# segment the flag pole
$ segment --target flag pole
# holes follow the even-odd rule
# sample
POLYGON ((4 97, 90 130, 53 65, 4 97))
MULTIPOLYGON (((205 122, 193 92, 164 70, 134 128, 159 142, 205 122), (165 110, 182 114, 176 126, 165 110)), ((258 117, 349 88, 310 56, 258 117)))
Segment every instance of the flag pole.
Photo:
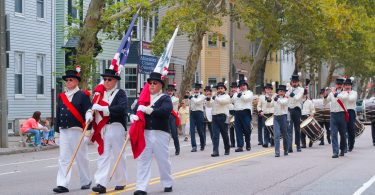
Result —
POLYGON ((110 182, 112 178, 119 163, 120 159, 121 159, 124 152, 127 144, 129 140, 129 135, 128 133, 125 141, 123 145, 119 155, 115 164, 113 168, 110 176, 109 180, 110 182))

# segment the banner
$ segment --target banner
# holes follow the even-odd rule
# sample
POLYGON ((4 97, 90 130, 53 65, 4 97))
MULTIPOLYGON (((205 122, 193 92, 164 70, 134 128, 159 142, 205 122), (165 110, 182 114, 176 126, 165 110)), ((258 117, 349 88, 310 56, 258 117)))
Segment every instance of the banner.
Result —
POLYGON ((144 74, 149 74, 153 71, 156 66, 158 62, 158 57, 146 55, 142 55, 140 56, 139 69, 139 73, 144 74))

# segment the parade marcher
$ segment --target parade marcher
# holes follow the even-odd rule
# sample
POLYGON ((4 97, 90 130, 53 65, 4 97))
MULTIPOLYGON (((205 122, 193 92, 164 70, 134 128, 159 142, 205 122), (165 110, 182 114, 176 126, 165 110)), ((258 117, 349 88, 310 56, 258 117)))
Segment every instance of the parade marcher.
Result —
POLYGON ((178 112, 180 119, 181 123, 181 127, 184 137, 184 141, 188 141, 189 131, 190 133, 189 120, 189 112, 188 101, 189 100, 186 99, 182 100, 181 105, 178 112))
MULTIPOLYGON (((137 173, 136 190, 133 195, 143 195, 147 194, 146 190, 151 177, 151 165, 153 157, 156 159, 160 174, 160 180, 164 188, 164 192, 172 192, 172 186, 173 182, 171 174, 171 162, 169 158, 169 148, 168 148, 170 136, 170 132, 168 122, 170 116, 173 109, 173 105, 170 96, 162 93, 162 89, 165 83, 161 80, 162 75, 157 72, 152 72, 147 80, 149 84, 149 91, 151 95, 151 102, 150 106, 139 105, 136 111, 141 111, 145 114, 146 125, 144 133, 145 135, 146 146, 144 150, 137 160, 137 173)), ((132 122, 139 120, 139 119, 135 114, 130 116, 132 122)))
MULTIPOLYGON (((85 124, 85 113, 91 106, 89 95, 79 89, 78 85, 81 80, 79 67, 77 70, 67 70, 62 78, 65 82, 66 91, 60 94, 58 100, 56 112, 56 116, 55 131, 60 133, 59 142, 59 167, 57 175, 57 187, 53 189, 54 192, 59 193, 69 192, 68 186, 70 182, 72 171, 70 171, 66 176, 67 169, 69 165, 69 162, 73 155, 76 147, 78 146, 83 129, 88 121, 87 118, 85 124)), ((87 150, 88 150, 87 140, 84 140, 79 149, 76 156, 75 161, 77 164, 80 174, 80 179, 81 189, 90 189, 91 183, 89 169, 89 162, 87 150)))
POLYGON ((204 112, 203 108, 204 102, 206 97, 205 96, 201 94, 201 85, 200 83, 196 83, 194 87, 194 92, 189 98, 190 106, 189 104, 190 112, 190 132, 192 149, 191 152, 197 152, 197 146, 195 136, 195 128, 197 128, 198 133, 200 140, 200 150, 203 151, 205 147, 206 141, 205 133, 204 128, 204 112))
POLYGON ((349 117, 345 106, 348 98, 348 93, 343 90, 343 85, 344 79, 338 78, 336 80, 336 88, 331 88, 331 92, 325 91, 324 96, 324 104, 331 103, 330 110, 330 125, 332 144, 333 154, 332 158, 338 158, 339 155, 338 133, 340 134, 340 156, 344 156, 346 148, 346 132, 347 130, 346 123, 349 119, 349 117))
MULTIPOLYGON (((375 146, 375 120, 372 120, 371 122, 371 126, 372 138, 373 146, 375 146)), ((375 104, 375 87, 373 90, 373 94, 371 98, 370 97, 369 102, 373 102, 371 103, 375 104)))
POLYGON ((288 155, 288 143, 287 124, 288 102, 288 97, 285 96, 286 89, 286 85, 279 85, 277 89, 277 94, 273 99, 272 103, 274 107, 274 131, 275 137, 274 135, 275 151, 275 157, 280 157, 280 134, 283 138, 283 140, 284 156, 288 155))
POLYGON ((356 91, 352 90, 352 84, 353 86, 352 80, 351 78, 347 78, 344 82, 344 89, 348 94, 347 106, 347 110, 349 114, 349 121, 347 122, 348 146, 348 151, 350 152, 353 150, 355 142, 355 134, 356 134, 354 126, 355 126, 356 116, 356 108, 357 96, 358 96, 356 91))
MULTIPOLYGON (((323 128, 324 128, 326 132, 326 136, 328 144, 331 144, 330 122, 328 121, 326 122, 319 122, 319 125, 323 128)), ((320 91, 320 98, 323 99, 324 99, 324 93, 326 89, 324 88, 323 87, 320 91)), ((324 136, 321 136, 323 137, 319 140, 321 141, 319 145, 324 145, 324 136)), ((330 102, 329 105, 325 105, 329 107, 330 107, 330 102)))
MULTIPOLYGON (((315 109, 313 101, 308 97, 308 92, 306 88, 304 91, 302 106, 302 112, 301 121, 303 121, 307 119, 309 117, 313 117, 315 112, 315 109)), ((302 148, 306 148, 306 135, 305 133, 301 131, 301 136, 302 148)), ((310 138, 309 147, 312 147, 313 143, 310 138)))
MULTIPOLYGON (((230 115, 230 126, 229 130, 230 140, 230 145, 231 147, 235 147, 235 143, 236 143, 235 139, 236 133, 235 135, 235 130, 234 119, 235 111, 233 103, 233 101, 231 101, 231 103, 228 107, 230 115)), ((232 100, 234 94, 238 92, 238 86, 237 82, 232 82, 230 88, 231 86, 231 89, 229 93, 229 95, 231 99, 232 100)))
POLYGON ((267 83, 264 87, 264 94, 260 95, 258 101, 257 108, 259 120, 258 125, 258 140, 262 143, 263 147, 267 148, 269 145, 270 139, 271 139, 270 135, 268 131, 265 127, 265 120, 272 116, 274 112, 274 108, 272 102, 272 98, 273 94, 272 93, 273 87, 271 83, 267 83), (263 133, 261 132, 264 131, 263 133), (263 138, 264 135, 264 140, 263 138))
MULTIPOLYGON (((175 155, 179 155, 180 151, 180 148, 177 125, 176 124, 176 120, 177 120, 175 116, 171 114, 169 120, 169 126, 171 133, 172 138, 174 142, 175 150, 175 155)), ((173 106, 173 110, 177 115, 178 111, 179 98, 175 96, 175 94, 176 90, 175 85, 168 85, 167 88, 167 92, 171 99, 173 106)))
POLYGON ((205 118, 204 127, 205 136, 206 138, 206 134, 207 126, 209 131, 211 140, 212 142, 213 136, 212 119, 212 108, 206 105, 207 101, 207 100, 211 99, 212 95, 212 90, 211 86, 206 86, 204 90, 205 96, 206 96, 206 100, 204 104, 204 113, 205 118))
POLYGON ((216 87, 217 91, 217 95, 212 97, 213 98, 207 97, 207 107, 211 107, 212 109, 212 115, 213 137, 213 152, 210 156, 215 157, 219 156, 219 149, 220 133, 222 137, 224 144, 225 155, 229 155, 230 151, 230 147, 228 133, 228 124, 226 124, 227 118, 229 114, 228 106, 231 102, 230 96, 228 94, 224 94, 227 89, 224 83, 223 82, 219 82, 216 87))
POLYGON ((248 85, 246 80, 240 80, 238 85, 240 89, 237 93, 233 95, 232 99, 234 103, 235 111, 235 126, 237 142, 237 148, 234 152, 243 152, 244 142, 243 134, 245 136, 246 148, 247 152, 251 150, 251 145, 250 141, 251 137, 251 120, 253 93, 249 90, 248 89, 248 85))
MULTIPOLYGON (((103 97, 96 96, 93 100, 94 103, 91 109, 87 111, 86 116, 89 121, 93 120, 93 112, 95 112, 95 119, 97 122, 101 118, 106 118, 107 122, 101 128, 99 124, 98 127, 94 126, 95 131, 94 135, 104 136, 100 138, 103 142, 98 141, 99 147, 104 150, 99 149, 99 157, 97 161, 97 170, 94 177, 96 185, 91 189, 95 192, 102 193, 106 193, 106 189, 109 182, 110 171, 113 164, 112 160, 118 159, 113 157, 117 157, 121 152, 123 143, 125 143, 126 131, 127 103, 127 97, 125 91, 121 89, 117 89, 118 83, 121 78, 113 69, 106 69, 104 73, 100 75, 103 77, 105 90, 103 96, 103 97), (102 102, 95 103, 98 97, 102 102)), ((126 170, 126 156, 123 154, 120 160, 114 175, 115 180, 115 190, 123 190, 126 184, 127 177, 126 170)))
POLYGON ((289 148, 288 152, 293 152, 292 146, 293 140, 293 130, 294 128, 295 136, 295 143, 297 147, 297 152, 301 152, 300 135, 301 113, 301 109, 303 93, 304 93, 304 88, 300 87, 299 84, 299 75, 292 75, 291 80, 291 88, 287 91, 286 96, 288 96, 288 109, 290 116, 290 122, 288 130, 288 138, 289 148))

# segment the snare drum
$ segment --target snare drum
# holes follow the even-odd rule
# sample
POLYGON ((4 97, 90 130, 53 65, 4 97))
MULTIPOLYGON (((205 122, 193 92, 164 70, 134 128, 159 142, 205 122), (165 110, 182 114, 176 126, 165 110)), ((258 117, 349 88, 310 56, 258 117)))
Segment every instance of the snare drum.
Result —
POLYGON ((324 105, 322 99, 313 99, 314 106, 316 111, 314 115, 315 115, 315 120, 319 122, 329 122, 330 120, 330 105, 328 104, 324 105))
POLYGON ((308 117, 307 119, 302 122, 301 123, 300 127, 302 132, 306 134, 312 142, 313 142, 320 140, 324 135, 324 131, 323 130, 317 121, 312 117, 308 117))
POLYGON ((357 117, 354 125, 355 136, 356 138, 358 137, 364 132, 365 128, 364 124, 360 122, 358 118, 357 117))
POLYGON ((265 126, 266 128, 269 132, 272 138, 274 138, 274 130, 273 128, 274 116, 272 116, 268 118, 265 122, 265 126))
POLYGON ((364 100, 364 109, 365 119, 368 121, 374 121, 375 119, 375 101, 370 99, 366 100, 364 100))

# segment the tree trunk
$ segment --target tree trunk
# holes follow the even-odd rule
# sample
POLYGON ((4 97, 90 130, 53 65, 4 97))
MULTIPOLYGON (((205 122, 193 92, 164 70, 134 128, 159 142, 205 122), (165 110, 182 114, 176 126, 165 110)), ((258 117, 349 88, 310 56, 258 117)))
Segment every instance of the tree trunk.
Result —
POLYGON ((329 69, 327 78, 326 83, 324 87, 326 87, 330 86, 331 81, 332 83, 333 78, 333 74, 336 68, 336 64, 332 61, 334 60, 330 60, 329 69))
POLYGON ((262 39, 260 42, 257 52, 254 58, 254 60, 251 66, 252 68, 250 72, 248 80, 249 88, 249 89, 254 91, 254 87, 255 87, 258 74, 260 69, 265 68, 262 66, 265 66, 264 59, 265 61, 267 56, 269 49, 270 51, 270 45, 266 45, 264 40, 262 39))
POLYGON ((197 30, 195 34, 192 38, 191 40, 191 44, 188 57, 187 58, 186 65, 186 69, 183 75, 183 79, 181 84, 180 87, 180 97, 184 97, 186 91, 191 89, 190 88, 194 81, 194 78, 197 67, 198 61, 199 60, 202 48, 202 42, 205 32, 206 31, 204 31, 198 27, 197 26, 197 30))
POLYGON ((101 17, 103 13, 103 9, 106 1, 102 0, 91 0, 83 26, 80 30, 79 37, 80 37, 79 42, 77 48, 76 65, 80 65, 82 70, 81 75, 82 79, 81 86, 82 89, 87 89, 90 81, 91 74, 91 70, 95 70, 95 65, 93 57, 95 50, 95 45, 97 42, 97 35, 100 30, 100 25, 101 17))
POLYGON ((298 74, 298 72, 301 72, 302 67, 304 59, 303 60, 304 56, 304 48, 303 44, 301 44, 296 48, 295 53, 295 68, 293 73, 296 74, 298 74))

